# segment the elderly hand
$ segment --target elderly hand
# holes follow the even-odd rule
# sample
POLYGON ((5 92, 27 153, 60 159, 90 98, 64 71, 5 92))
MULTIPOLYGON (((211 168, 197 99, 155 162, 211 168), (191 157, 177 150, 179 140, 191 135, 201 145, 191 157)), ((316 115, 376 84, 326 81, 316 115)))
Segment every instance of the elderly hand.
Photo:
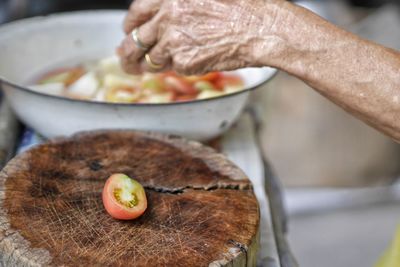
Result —
POLYGON ((400 53, 360 38, 333 25, 307 10, 283 0, 136 0, 132 5, 125 22, 125 30, 128 35, 118 50, 125 70, 131 73, 172 69, 183 74, 200 74, 214 70, 230 70, 243 67, 256 66, 270 66, 278 68, 298 77, 310 85, 322 94, 354 115, 400 142, 400 57, 400 53), (148 47, 150 49, 139 49, 141 43, 148 47), (136 28, 136 35, 129 34, 136 28), (137 37, 135 42, 133 36, 137 37))
POLYGON ((153 71, 157 69, 151 67, 151 63, 161 66, 158 71, 171 69, 183 74, 200 74, 211 71, 220 70, 230 70, 244 67, 265 65, 266 62, 260 62, 261 54, 268 59, 269 53, 273 53, 277 38, 273 32, 274 24, 277 18, 278 8, 284 1, 278 0, 151 0, 136 0, 132 4, 124 24, 124 29, 127 36, 117 51, 121 57, 124 69, 130 73, 139 73, 143 71, 153 71), (133 39, 131 33, 135 28, 139 42, 151 48, 147 51, 136 44, 133 39), (147 62, 144 56, 148 53, 147 62))

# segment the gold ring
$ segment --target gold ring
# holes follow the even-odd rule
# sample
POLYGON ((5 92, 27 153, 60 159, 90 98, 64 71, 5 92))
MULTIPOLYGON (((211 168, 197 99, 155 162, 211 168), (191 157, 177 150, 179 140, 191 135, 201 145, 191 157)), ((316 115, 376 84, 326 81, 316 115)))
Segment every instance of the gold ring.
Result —
POLYGON ((163 68, 163 65, 157 64, 154 63, 151 59, 149 55, 149 54, 146 53, 145 56, 146 64, 147 62, 148 66, 155 70, 158 70, 163 68))
POLYGON ((132 31, 131 35, 134 42, 136 46, 140 49, 145 50, 143 51, 147 51, 152 47, 149 45, 144 44, 139 38, 138 35, 138 28, 136 28, 132 31))

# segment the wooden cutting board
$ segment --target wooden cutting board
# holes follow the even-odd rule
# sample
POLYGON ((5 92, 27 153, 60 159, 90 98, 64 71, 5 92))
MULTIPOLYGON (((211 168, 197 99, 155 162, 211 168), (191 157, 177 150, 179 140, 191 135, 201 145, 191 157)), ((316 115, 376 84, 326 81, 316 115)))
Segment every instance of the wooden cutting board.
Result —
POLYGON ((13 159, 0 174, 0 248, 1 260, 4 265, 45 266, 247 266, 255 266, 259 226, 259 208, 250 183, 245 175, 222 155, 207 147, 175 137, 126 131, 83 133, 68 139, 60 139, 37 147, 13 159), (101 192, 105 181, 112 173, 124 173, 137 179, 145 187, 149 206, 144 215, 135 221, 119 221, 111 218, 102 207, 101 192))

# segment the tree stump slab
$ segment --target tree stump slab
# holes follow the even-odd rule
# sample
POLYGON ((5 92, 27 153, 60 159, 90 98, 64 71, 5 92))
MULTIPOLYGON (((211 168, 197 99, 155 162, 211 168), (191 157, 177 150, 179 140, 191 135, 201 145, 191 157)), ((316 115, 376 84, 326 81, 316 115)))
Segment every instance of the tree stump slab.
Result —
POLYGON ((6 266, 214 266, 255 266, 258 246, 259 218, 259 209, 251 184, 244 173, 222 155, 196 142, 186 141, 177 137, 128 131, 103 131, 79 134, 67 139, 58 139, 36 147, 13 159, 0 173, 0 245, 1 263, 6 266), (113 173, 124 173, 136 179, 145 187, 148 200, 148 209, 139 219, 132 221, 117 221, 107 214, 102 204, 101 193, 106 179, 113 173))

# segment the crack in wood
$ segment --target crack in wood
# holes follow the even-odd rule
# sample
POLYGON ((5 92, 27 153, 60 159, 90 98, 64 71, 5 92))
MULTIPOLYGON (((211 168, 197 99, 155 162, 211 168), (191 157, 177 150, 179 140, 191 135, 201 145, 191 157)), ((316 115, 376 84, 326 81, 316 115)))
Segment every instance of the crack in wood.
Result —
POLYGON ((214 184, 216 185, 206 186, 193 186, 191 185, 183 187, 177 188, 160 187, 147 185, 143 187, 147 190, 148 190, 160 193, 172 194, 179 195, 177 194, 182 194, 188 191, 189 190, 206 191, 225 190, 252 190, 251 186, 241 186, 237 184, 214 184))

